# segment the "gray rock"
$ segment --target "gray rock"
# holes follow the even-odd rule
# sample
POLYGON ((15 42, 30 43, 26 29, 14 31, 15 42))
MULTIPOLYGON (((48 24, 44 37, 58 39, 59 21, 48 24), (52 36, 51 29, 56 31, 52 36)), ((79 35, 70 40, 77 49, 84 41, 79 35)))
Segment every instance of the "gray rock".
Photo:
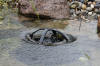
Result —
POLYGON ((79 8, 79 10, 82 6, 82 3, 77 1, 73 1, 70 5, 70 8, 74 8, 72 9, 79 8))
POLYGON ((92 11, 92 8, 91 7, 87 7, 86 10, 88 11, 92 11))
POLYGON ((34 15, 38 15, 43 17, 46 16, 51 17, 49 18, 62 19, 70 17, 69 16, 69 7, 67 3, 67 0, 30 0, 32 1, 28 0, 19 0, 18 5, 19 3, 18 7, 19 9, 19 13, 25 15, 29 15, 30 14, 34 16, 34 15))

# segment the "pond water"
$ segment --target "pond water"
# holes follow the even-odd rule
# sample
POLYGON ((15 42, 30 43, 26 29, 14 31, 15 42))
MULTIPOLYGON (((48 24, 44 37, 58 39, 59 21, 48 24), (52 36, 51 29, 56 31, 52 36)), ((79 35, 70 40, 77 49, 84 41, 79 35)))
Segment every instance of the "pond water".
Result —
POLYGON ((88 22, 82 22, 82 24, 80 30, 79 29, 80 22, 76 20, 36 20, 32 18, 28 18, 21 16, 18 15, 14 13, 11 14, 5 17, 5 19, 1 21, 0 26, 0 66, 96 66, 100 65, 99 60, 100 62, 100 39, 97 34, 97 20, 91 20, 88 22), (71 34, 77 37, 77 39, 75 42, 68 44, 64 44, 57 46, 50 46, 36 45, 28 43, 26 43, 23 39, 26 33, 33 31, 39 28, 55 28, 67 34, 71 34))

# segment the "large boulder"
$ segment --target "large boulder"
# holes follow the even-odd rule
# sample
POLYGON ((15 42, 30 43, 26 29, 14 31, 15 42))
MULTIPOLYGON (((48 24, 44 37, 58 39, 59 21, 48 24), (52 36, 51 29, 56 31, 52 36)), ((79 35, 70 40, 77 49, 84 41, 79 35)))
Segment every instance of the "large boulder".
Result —
POLYGON ((67 3, 67 0, 19 0, 18 5, 19 3, 18 7, 19 11, 20 14, 27 15, 34 15, 32 16, 38 15, 44 17, 44 16, 57 19, 62 19, 70 17, 69 16, 69 7, 67 3))

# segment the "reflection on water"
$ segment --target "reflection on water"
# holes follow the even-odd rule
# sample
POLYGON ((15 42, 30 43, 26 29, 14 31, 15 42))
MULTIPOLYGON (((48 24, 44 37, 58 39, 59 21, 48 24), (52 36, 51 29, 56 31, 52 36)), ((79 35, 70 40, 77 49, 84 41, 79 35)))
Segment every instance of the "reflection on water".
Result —
POLYGON ((68 21, 66 20, 37 20, 33 18, 29 18, 21 16, 20 15, 18 20, 22 23, 20 24, 22 24, 27 27, 30 28, 28 27, 41 28, 56 28, 63 29, 68 25, 68 21))

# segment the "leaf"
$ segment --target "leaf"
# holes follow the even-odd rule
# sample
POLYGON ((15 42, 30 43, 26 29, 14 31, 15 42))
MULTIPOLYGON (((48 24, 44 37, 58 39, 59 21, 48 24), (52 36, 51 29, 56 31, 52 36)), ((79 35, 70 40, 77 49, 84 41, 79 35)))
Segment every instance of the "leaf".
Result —
POLYGON ((85 56, 89 59, 87 60, 91 59, 89 55, 85 53, 85 56))

